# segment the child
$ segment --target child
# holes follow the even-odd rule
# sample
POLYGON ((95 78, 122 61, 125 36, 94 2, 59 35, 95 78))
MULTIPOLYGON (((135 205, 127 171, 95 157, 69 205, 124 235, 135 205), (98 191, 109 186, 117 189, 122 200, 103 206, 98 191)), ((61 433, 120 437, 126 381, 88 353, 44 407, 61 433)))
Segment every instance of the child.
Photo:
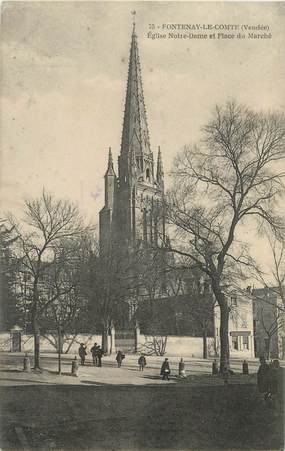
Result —
POLYGON ((144 355, 143 354, 139 357, 138 362, 138 363, 140 371, 143 371, 145 366, 146 366, 146 360, 144 355))

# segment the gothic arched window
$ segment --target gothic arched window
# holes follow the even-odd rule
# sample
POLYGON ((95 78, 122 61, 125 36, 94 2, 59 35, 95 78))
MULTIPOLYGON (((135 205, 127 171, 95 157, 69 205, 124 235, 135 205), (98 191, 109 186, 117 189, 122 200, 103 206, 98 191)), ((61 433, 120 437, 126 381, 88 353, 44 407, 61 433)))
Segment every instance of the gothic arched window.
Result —
POLYGON ((148 167, 146 170, 146 178, 149 182, 150 178, 150 171, 148 167))

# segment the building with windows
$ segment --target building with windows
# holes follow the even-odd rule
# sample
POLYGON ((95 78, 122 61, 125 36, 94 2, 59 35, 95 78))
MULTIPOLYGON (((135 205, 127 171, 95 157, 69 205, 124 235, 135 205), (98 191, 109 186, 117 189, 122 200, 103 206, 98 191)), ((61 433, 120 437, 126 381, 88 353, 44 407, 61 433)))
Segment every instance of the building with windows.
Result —
POLYGON ((254 335, 254 340, 255 354, 257 357, 264 356, 271 358, 285 358, 285 320, 284 307, 278 288, 264 288, 253 289, 253 313, 254 335))
MULTIPOLYGON (((245 358, 254 357, 254 342, 253 319, 253 305, 251 295, 249 290, 247 290, 243 293, 238 293, 233 291, 227 298, 229 307, 229 347, 231 358, 245 358)), ((214 317, 215 343, 217 351, 219 353, 220 341, 219 335, 220 321, 220 310, 218 305, 216 304, 214 308, 214 317)))

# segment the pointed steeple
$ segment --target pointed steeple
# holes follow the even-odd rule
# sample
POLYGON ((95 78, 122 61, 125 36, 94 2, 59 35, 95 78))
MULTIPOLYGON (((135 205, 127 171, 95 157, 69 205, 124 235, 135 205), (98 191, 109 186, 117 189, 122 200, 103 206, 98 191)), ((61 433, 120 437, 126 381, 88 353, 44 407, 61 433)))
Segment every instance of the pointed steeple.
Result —
POLYGON ((163 187, 164 181, 164 175, 163 164, 161 154, 160 145, 158 148, 157 169, 157 175, 156 173, 157 183, 162 187, 163 187))
POLYGON ((151 153, 145 106, 144 101, 142 82, 140 65, 135 24, 133 22, 133 28, 129 61, 128 78, 125 105, 121 149, 121 155, 133 153, 137 156, 147 155, 151 153))
POLYGON ((109 148, 108 163, 107 170, 105 174, 105 176, 115 176, 115 173, 113 165, 113 160, 111 148, 110 146, 109 148))

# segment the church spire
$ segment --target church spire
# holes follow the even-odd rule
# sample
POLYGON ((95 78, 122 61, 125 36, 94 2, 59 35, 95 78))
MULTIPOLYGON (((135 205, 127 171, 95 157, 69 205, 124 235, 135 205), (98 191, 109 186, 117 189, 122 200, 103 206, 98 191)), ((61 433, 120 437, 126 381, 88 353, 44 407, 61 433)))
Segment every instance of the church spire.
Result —
POLYGON ((121 149, 121 155, 134 154, 138 156, 142 156, 151 153, 145 106, 144 101, 142 82, 140 64, 137 41, 136 30, 134 21, 133 27, 129 63, 127 87, 126 95, 124 116, 121 149))

